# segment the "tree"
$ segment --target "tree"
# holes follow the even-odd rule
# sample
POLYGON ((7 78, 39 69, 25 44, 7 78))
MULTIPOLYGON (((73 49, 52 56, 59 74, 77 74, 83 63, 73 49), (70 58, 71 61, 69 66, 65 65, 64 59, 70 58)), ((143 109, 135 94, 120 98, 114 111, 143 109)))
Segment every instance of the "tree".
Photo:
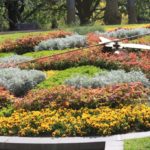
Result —
POLYGON ((136 8, 137 12, 136 10, 137 15, 137 19, 138 23, 149 23, 150 21, 150 7, 149 0, 141 0, 143 1, 139 0, 136 0, 136 8))
POLYGON ((90 20, 94 12, 98 6, 101 0, 76 0, 76 4, 77 14, 80 20, 80 24, 82 25, 89 24, 90 22, 90 20))
POLYGON ((2 10, 2 12, 0 12, 0 14, 4 14, 0 17, 1 20, 5 20, 5 22, 8 22, 9 30, 17 30, 18 26, 18 24, 23 23, 28 23, 36 22, 43 25, 44 24, 52 22, 52 26, 53 28, 57 27, 58 14, 60 16, 64 15, 65 7, 65 0, 24 0, 1 0, 0 3, 0 10, 2 10), (63 11, 63 14, 62 13, 63 11))
POLYGON ((10 0, 12 1, 8 0, 5 0, 4 4, 7 11, 8 18, 9 24, 9 30, 16 30, 17 28, 17 24, 19 21, 21 17, 21 15, 24 10, 24 0, 10 0))
POLYGON ((137 23, 137 19, 136 10, 136 0, 127 0, 127 6, 128 18, 128 22, 129 24, 133 24, 137 23))
POLYGON ((121 15, 119 11, 118 4, 118 0, 106 0, 106 7, 104 15, 104 20, 105 24, 110 25, 117 24, 121 24, 121 15))
POLYGON ((75 0, 67 0, 67 24, 70 24, 75 23, 75 0))

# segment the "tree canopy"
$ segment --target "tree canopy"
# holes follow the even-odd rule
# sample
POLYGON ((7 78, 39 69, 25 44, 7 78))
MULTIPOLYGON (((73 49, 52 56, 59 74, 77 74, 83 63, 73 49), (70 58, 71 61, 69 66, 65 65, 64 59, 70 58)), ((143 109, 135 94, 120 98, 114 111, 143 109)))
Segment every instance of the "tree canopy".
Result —
POLYGON ((124 15, 128 16, 128 23, 141 23, 150 21, 150 11, 149 0, 113 0, 33 0, 0 0, 0 19, 1 23, 0 26, 0 30, 5 29, 13 30, 17 30, 19 25, 25 23, 34 23, 38 25, 36 26, 42 27, 51 24, 50 28, 57 28, 59 24, 78 24, 83 25, 99 21, 101 25, 102 23, 109 24, 120 24, 122 20, 124 15))

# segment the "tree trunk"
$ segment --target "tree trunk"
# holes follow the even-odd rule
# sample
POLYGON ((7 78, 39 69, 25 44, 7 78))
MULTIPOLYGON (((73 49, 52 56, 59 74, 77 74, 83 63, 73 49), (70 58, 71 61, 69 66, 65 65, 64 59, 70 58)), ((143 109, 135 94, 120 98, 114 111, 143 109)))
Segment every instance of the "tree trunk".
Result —
POLYGON ((75 23, 75 0, 67 0, 67 24, 71 24, 75 23))
POLYGON ((51 29, 54 29, 58 28, 58 23, 56 18, 54 17, 51 22, 51 29))
POLYGON ((129 24, 133 24, 137 23, 137 19, 136 10, 136 3, 135 5, 136 1, 137 0, 127 0, 127 4, 128 18, 128 22, 129 24))
POLYGON ((118 8, 118 0, 106 0, 106 7, 104 15, 104 21, 106 25, 108 25, 121 24, 121 15, 118 8))
POLYGON ((5 8, 7 9, 8 19, 7 17, 9 24, 9 30, 17 30, 17 25, 21 19, 21 14, 24 10, 24 5, 25 7, 24 0, 19 0, 21 1, 17 0, 11 0, 13 1, 9 0, 5 0, 5 8))
POLYGON ((93 13, 96 9, 100 2, 100 0, 76 0, 76 4, 77 14, 79 16, 80 22, 81 25, 85 25, 90 23, 90 20, 93 14, 93 13))
POLYGON ((18 2, 16 1, 6 1, 5 4, 5 6, 7 10, 8 16, 9 26, 9 30, 16 30, 17 28, 17 26, 16 26, 18 22, 18 18, 17 15, 18 17, 17 12, 18 14, 17 10, 18 6, 18 2))

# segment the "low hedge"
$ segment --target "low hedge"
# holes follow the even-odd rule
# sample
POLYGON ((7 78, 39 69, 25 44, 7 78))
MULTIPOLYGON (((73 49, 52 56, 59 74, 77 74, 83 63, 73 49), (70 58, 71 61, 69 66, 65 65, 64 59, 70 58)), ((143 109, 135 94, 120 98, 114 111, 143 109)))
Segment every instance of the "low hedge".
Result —
POLYGON ((139 105, 135 106, 125 106, 120 109, 112 109, 107 107, 103 107, 95 109, 81 108, 80 110, 64 109, 53 110, 49 109, 44 109, 40 111, 32 111, 18 110, 13 113, 10 117, 0 117, 0 135, 11 136, 39 136, 67 137, 70 136, 104 136, 114 134, 130 132, 135 131, 143 131, 150 130, 150 107, 143 105, 139 105))
POLYGON ((19 99, 14 103, 15 107, 19 108, 23 108, 29 110, 39 110, 43 108, 66 108, 79 109, 82 107, 94 108, 98 108, 101 106, 108 106, 114 108, 121 107, 125 105, 140 103, 144 103, 148 101, 148 97, 150 94, 150 90, 149 88, 145 88, 141 83, 137 82, 138 83, 124 83, 106 87, 95 89, 88 89, 80 88, 82 89, 77 89, 73 87, 65 86, 59 86, 52 89, 39 90, 30 92, 23 98, 19 99))

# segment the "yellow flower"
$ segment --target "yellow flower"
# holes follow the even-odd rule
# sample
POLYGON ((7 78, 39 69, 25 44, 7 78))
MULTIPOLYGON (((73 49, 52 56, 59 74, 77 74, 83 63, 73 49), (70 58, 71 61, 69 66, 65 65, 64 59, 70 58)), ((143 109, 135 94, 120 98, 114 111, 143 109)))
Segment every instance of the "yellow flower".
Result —
POLYGON ((55 75, 56 73, 56 71, 51 70, 44 72, 46 73, 46 77, 49 78, 55 75))

